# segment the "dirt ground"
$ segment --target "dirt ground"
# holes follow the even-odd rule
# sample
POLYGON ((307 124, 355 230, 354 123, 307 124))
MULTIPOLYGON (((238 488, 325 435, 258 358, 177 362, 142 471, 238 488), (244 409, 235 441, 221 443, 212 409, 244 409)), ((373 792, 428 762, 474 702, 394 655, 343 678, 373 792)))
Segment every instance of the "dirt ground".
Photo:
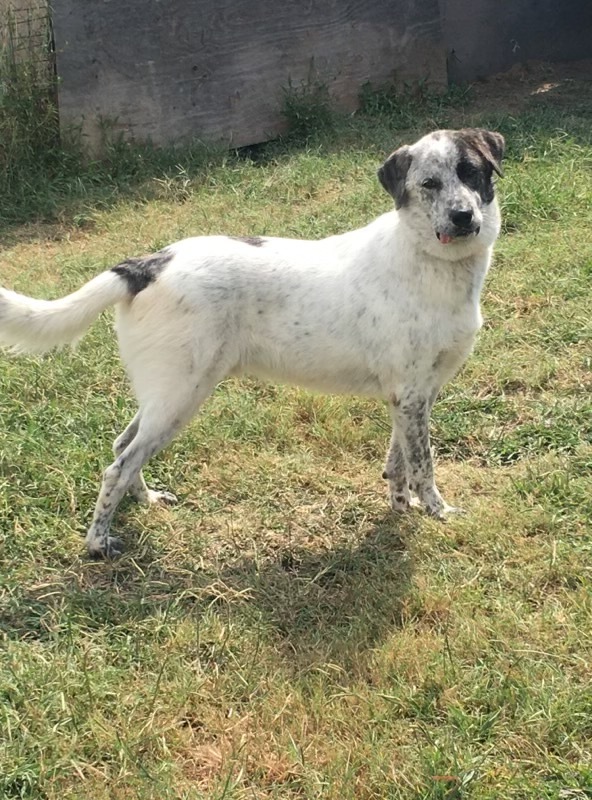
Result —
POLYGON ((471 85, 474 108, 486 110, 496 109, 518 113, 524 109, 540 96, 545 96, 545 100, 565 107, 571 103, 580 103, 583 97, 592 94, 592 59, 555 63, 533 61, 515 65, 507 71, 490 76, 471 85))

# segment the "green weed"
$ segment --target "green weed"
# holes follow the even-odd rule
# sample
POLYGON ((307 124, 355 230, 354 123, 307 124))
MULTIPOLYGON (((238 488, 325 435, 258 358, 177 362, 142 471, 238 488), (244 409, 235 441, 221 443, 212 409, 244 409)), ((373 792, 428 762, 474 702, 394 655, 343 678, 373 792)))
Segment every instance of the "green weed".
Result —
POLYGON ((289 138, 295 141, 305 142, 314 136, 318 136, 332 131, 335 125, 336 114, 332 107, 331 101, 327 87, 322 83, 310 81, 299 86, 294 86, 291 82, 284 91, 282 113, 287 123, 289 138))

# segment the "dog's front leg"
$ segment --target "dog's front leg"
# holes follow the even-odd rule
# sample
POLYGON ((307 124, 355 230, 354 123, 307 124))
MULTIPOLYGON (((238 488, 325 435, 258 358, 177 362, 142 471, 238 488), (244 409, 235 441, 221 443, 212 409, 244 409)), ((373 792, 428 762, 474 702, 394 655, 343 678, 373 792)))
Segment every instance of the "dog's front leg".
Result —
POLYGON ((396 424, 393 419, 393 427, 390 445, 388 453, 385 468, 382 477, 388 481, 390 499, 392 510, 399 512, 404 512, 408 510, 412 504, 412 500, 409 487, 409 483, 407 463, 396 424))
POLYGON ((393 436, 387 462, 387 476, 399 493, 395 498, 395 502, 404 497, 403 503, 409 504, 409 489, 403 491, 402 471, 393 470, 393 478, 388 467, 392 455, 394 466, 400 463, 402 457, 406 467, 406 482, 417 495, 429 513, 439 518, 443 518, 448 514, 461 510, 447 504, 441 496, 435 483, 431 453, 429 431, 429 415, 431 408, 431 399, 414 392, 409 392, 393 401, 391 406, 394 424, 393 436))

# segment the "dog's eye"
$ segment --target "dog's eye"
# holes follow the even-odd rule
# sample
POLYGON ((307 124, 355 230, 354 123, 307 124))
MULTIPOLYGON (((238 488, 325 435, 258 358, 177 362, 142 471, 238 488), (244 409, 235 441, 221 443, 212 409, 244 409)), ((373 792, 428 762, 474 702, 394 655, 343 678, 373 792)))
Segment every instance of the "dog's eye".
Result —
POLYGON ((457 175, 461 181, 467 184, 478 182, 480 178, 480 172, 477 166, 471 162, 462 160, 457 167, 457 175))
POLYGON ((427 189, 432 190, 440 189, 442 186, 441 181, 436 178, 427 178, 421 183, 422 187, 427 189))

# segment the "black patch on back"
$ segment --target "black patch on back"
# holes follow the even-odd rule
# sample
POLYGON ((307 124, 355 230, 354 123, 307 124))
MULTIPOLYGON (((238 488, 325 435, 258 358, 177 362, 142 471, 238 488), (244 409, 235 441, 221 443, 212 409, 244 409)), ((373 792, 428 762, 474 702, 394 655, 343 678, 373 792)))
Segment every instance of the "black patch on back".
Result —
POLYGON ((143 290, 158 277, 173 257, 173 253, 167 248, 153 254, 141 257, 129 258, 111 269, 126 281, 130 293, 134 296, 143 290))
POLYGON ((265 243, 264 239, 258 236, 249 236, 245 237, 237 236, 230 236, 231 239, 242 242, 249 245, 256 247, 261 247, 265 243))

